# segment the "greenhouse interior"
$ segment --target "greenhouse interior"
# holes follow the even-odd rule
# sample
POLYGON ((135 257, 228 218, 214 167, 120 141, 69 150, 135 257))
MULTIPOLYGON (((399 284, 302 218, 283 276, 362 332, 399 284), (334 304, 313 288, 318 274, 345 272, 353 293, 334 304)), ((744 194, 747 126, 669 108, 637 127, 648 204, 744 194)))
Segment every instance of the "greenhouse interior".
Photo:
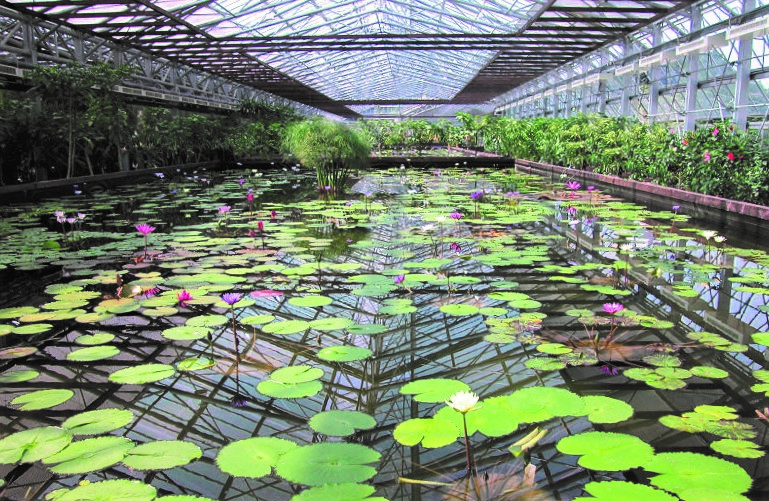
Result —
POLYGON ((16 501, 342 501, 519 500, 760 501, 769 499, 769 226, 769 6, 755 0, 446 0, 439 2, 388 0, 3 0, 0 11, 0 499, 16 501))

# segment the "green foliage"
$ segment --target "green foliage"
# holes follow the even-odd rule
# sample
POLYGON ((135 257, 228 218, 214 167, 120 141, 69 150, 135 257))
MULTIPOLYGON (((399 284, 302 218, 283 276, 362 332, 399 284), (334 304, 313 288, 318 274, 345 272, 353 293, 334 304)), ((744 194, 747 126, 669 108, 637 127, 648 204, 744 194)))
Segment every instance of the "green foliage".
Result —
POLYGON ((327 119, 317 117, 291 124, 286 128, 283 146, 284 151, 299 161, 303 165, 316 168, 319 191, 327 187, 336 194, 344 191, 345 183, 350 172, 365 165, 369 158, 371 149, 365 137, 357 131, 341 123, 327 119))

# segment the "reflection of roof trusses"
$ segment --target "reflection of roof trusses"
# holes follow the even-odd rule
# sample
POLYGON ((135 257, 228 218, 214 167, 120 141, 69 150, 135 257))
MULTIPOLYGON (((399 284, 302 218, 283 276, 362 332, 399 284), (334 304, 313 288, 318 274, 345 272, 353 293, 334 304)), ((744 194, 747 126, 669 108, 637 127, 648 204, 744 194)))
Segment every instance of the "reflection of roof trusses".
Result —
POLYGON ((284 97, 342 115, 356 115, 343 106, 357 104, 404 104, 429 101, 458 104, 482 103, 690 4, 693 0, 671 1, 518 0, 511 2, 484 0, 452 0, 441 2, 386 0, 288 0, 254 1, 214 0, 204 1, 178 0, 107 2, 5 0, 2 4, 23 12, 57 22, 284 97))

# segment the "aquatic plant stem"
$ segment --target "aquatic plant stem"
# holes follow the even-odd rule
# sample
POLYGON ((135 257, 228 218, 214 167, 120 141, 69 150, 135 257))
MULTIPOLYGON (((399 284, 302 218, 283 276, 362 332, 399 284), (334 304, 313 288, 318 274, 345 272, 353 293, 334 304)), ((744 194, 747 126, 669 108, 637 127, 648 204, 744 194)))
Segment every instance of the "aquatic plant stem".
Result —
POLYGON ((235 350, 235 355, 236 363, 240 363, 239 340, 236 328, 236 319, 234 311, 234 307, 232 304, 230 307, 231 313, 232 327, 234 340, 235 350))
POLYGON ((466 458, 466 469, 468 474, 476 475, 475 469, 473 466, 470 446, 468 434, 466 420, 466 413, 462 413, 463 423, 463 428, 465 440, 466 458))

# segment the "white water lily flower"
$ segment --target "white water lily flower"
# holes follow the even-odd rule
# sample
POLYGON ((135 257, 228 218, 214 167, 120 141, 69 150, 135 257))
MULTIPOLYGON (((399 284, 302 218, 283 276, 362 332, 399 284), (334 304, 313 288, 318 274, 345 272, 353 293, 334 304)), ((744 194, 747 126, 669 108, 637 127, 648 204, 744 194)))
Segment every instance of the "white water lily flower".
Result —
POLYGON ((448 406, 463 414, 475 409, 475 407, 479 400, 479 396, 473 392, 459 391, 451 396, 449 400, 445 402, 448 406))
POLYGON ((446 218, 445 216, 437 216, 435 220, 440 223, 445 222, 446 218))
POLYGON ((726 237, 718 235, 713 237, 714 241, 718 243, 723 243, 726 239, 726 237))
POLYGON ((713 230, 706 230, 702 232, 702 236, 707 240, 709 240, 717 235, 717 232, 713 230))

